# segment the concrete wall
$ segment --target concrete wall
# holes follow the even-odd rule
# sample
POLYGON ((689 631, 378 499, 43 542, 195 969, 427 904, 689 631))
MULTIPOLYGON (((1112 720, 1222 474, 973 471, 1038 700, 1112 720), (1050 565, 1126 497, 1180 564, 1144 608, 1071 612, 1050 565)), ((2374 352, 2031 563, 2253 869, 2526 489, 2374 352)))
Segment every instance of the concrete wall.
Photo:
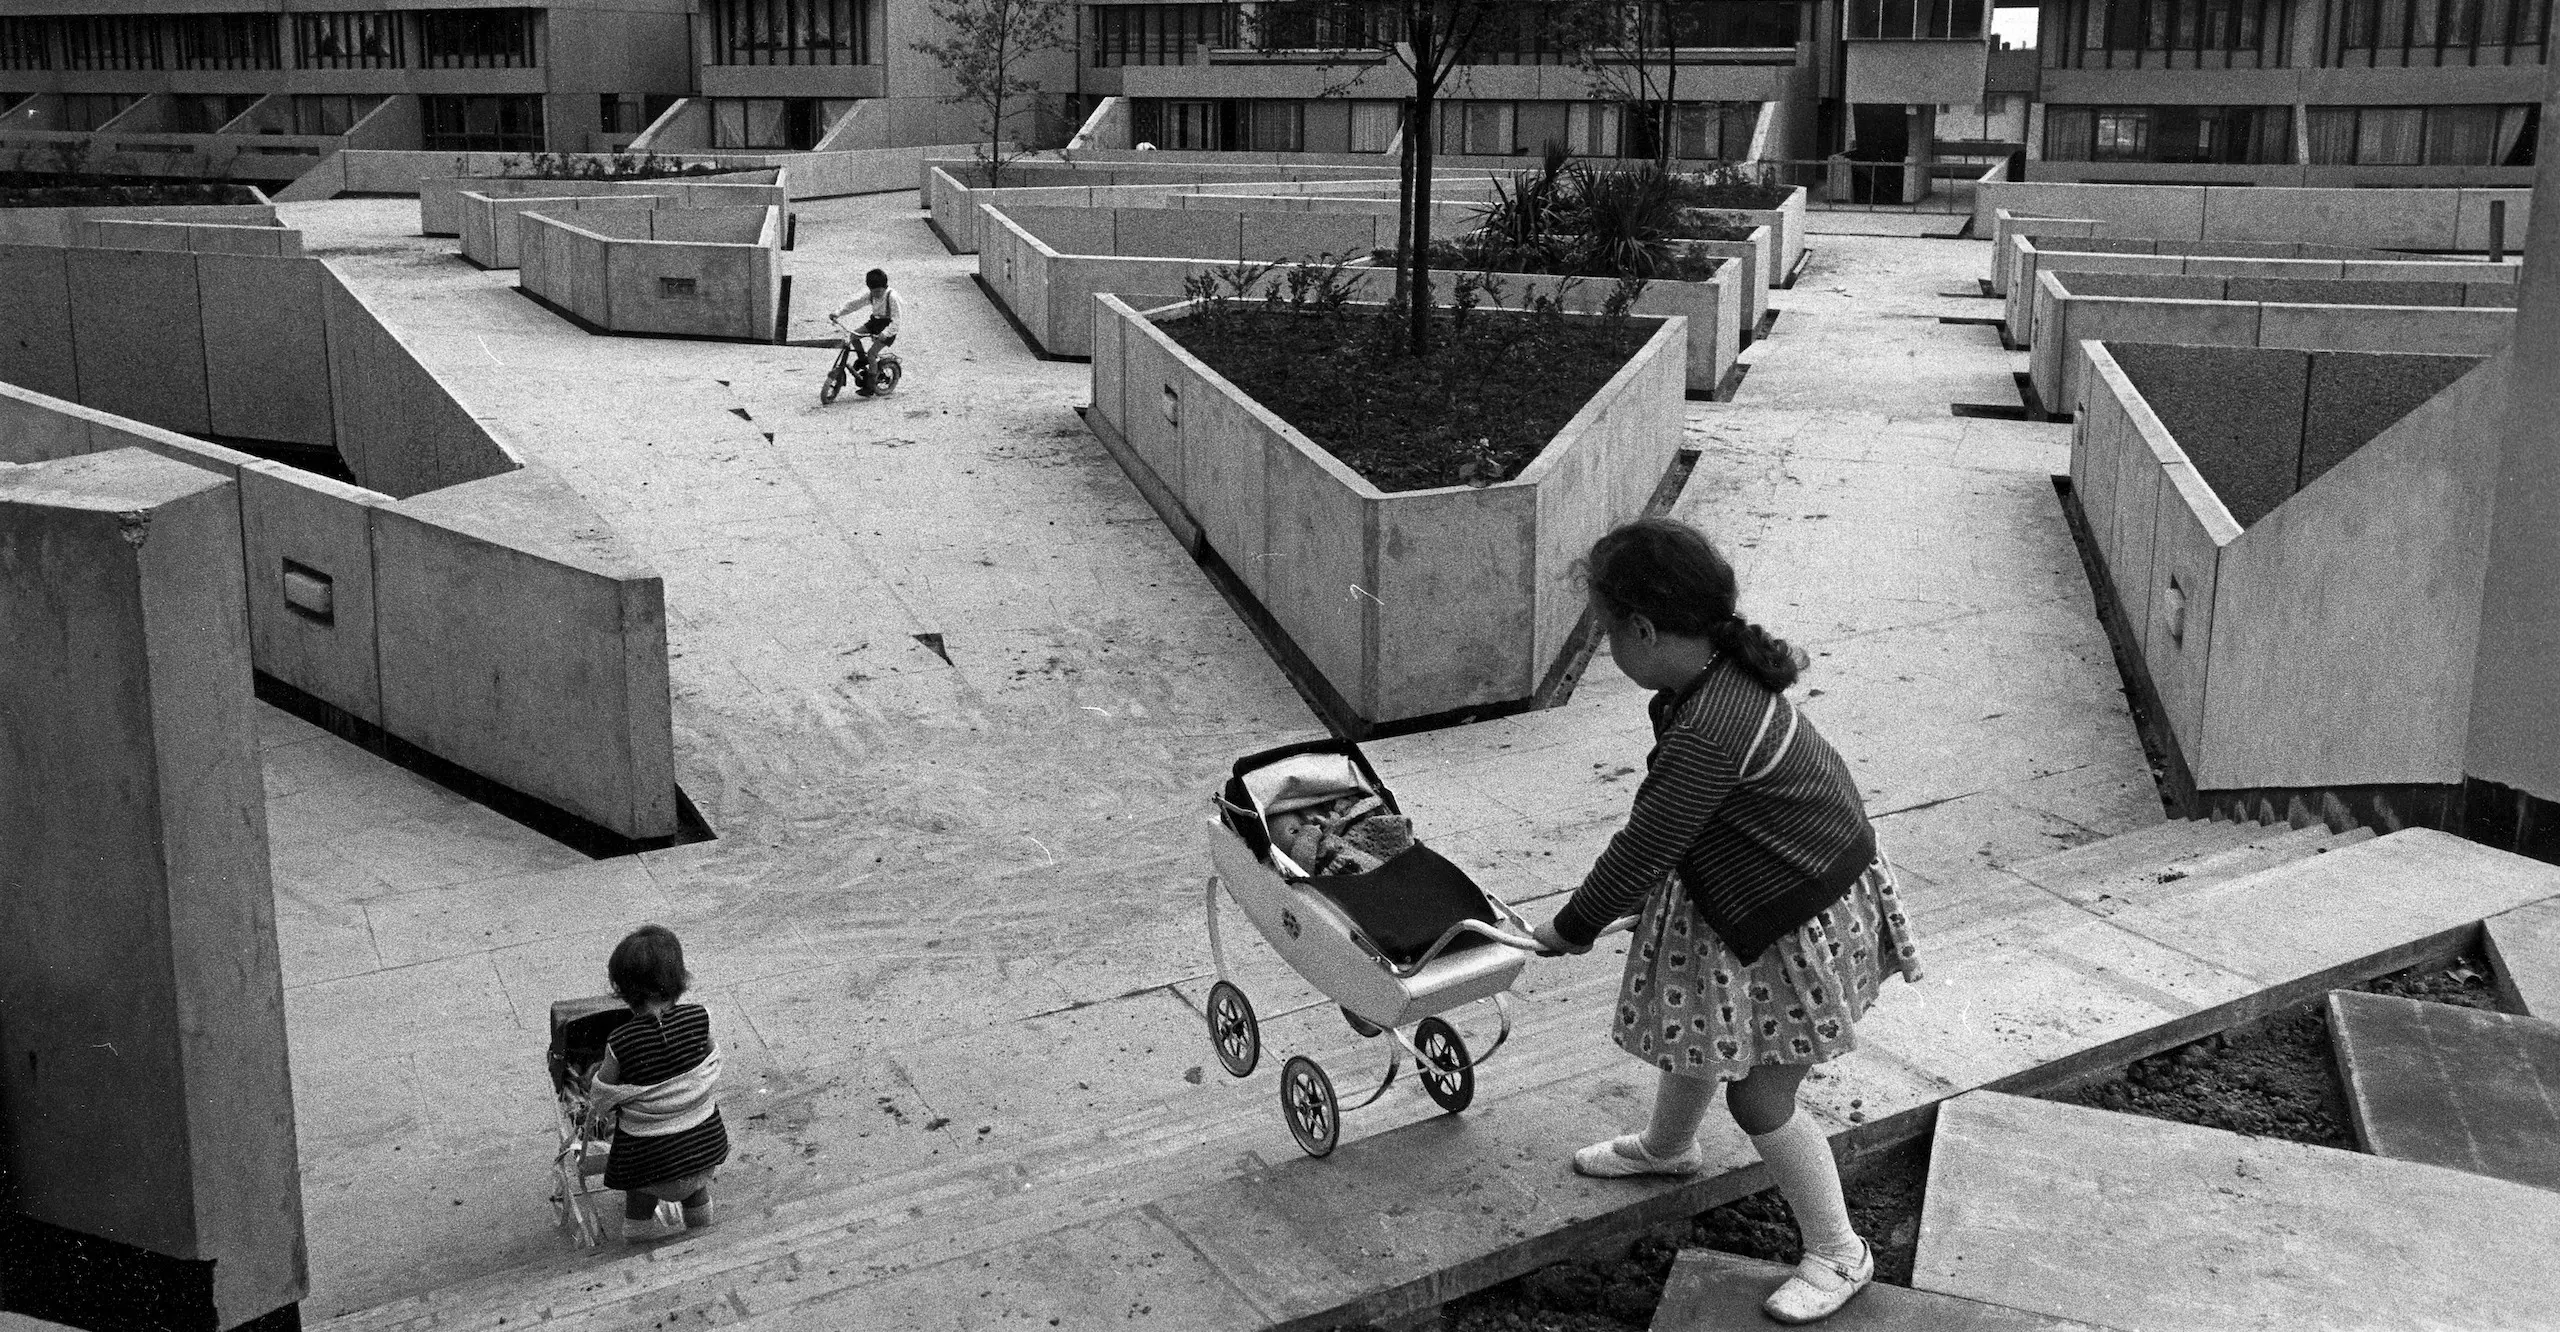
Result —
POLYGON ((2505 391, 2508 361, 2504 357, 2481 365, 2346 458, 2229 544, 2220 565, 2198 784, 2223 789, 2460 781, 2479 623, 2496 432, 2486 427, 2505 391))
POLYGON ((368 302, 323 265, 319 268, 326 331, 328 379, 332 389, 334 438, 339 455, 360 484, 393 497, 405 497, 511 471, 522 465, 488 421, 455 398, 403 339, 373 312, 368 302))
POLYGON ((675 204, 674 196, 662 194, 627 194, 588 196, 528 196, 499 198, 466 190, 459 197, 461 254, 483 269, 510 269, 522 265, 518 215, 534 208, 554 216, 623 211, 645 211, 675 204))
POLYGON ((1769 292, 1784 276, 1779 272, 1777 230, 1769 226, 1759 225, 1752 228, 1749 238, 1739 241, 1684 240, 1675 243, 1676 248, 1736 260, 1744 265, 1738 277, 1744 298, 1743 316, 1747 333, 1756 331, 1769 306, 1769 292))
POLYGON ((385 728, 463 766, 632 837, 665 836, 677 831, 662 580, 602 529, 575 490, 539 469, 523 470, 372 508, 381 701, 385 728), (590 515, 584 528, 562 522, 577 514, 590 515))
MULTIPOLYGON (((1245 164, 1212 166, 1125 164, 1025 164, 1009 170, 1002 190, 969 183, 984 178, 972 162, 924 161, 921 188, 935 224, 959 253, 975 252, 981 245, 979 206, 1040 205, 1084 207, 1169 207, 1172 196, 1195 193, 1234 193, 1239 185, 1258 195, 1317 194, 1329 189, 1394 199, 1397 179, 1392 161, 1381 167, 1342 167, 1245 164)), ((1434 174, 1434 193, 1455 192, 1453 197, 1479 201, 1490 192, 1487 174, 1478 170, 1434 174)))
MULTIPOLYGON (((1016 223, 1009 214, 990 205, 983 208, 991 243, 979 253, 980 278, 1048 354, 1073 357, 1093 356, 1093 297, 1103 293, 1168 300, 1179 298, 1192 275, 1217 272, 1229 263, 1206 259, 1071 255, 1058 253, 1016 223)), ((1739 356, 1747 280, 1740 260, 1723 260, 1715 277, 1703 282, 1652 281, 1633 308, 1640 315, 1687 319, 1686 387, 1693 393, 1713 393, 1739 356)), ((1344 273, 1359 300, 1383 300, 1394 282, 1391 270, 1356 267, 1344 273)), ((1586 281, 1566 296, 1568 309, 1591 313, 1606 300, 1611 284, 1586 281)), ((1525 305, 1529 288, 1556 286, 1556 279, 1514 274, 1512 303, 1525 305)), ((1176 245, 1185 238, 1169 228, 1142 228, 1134 243, 1176 245)), ((1179 210, 1129 210, 1127 217, 1184 218, 1179 210)), ((1435 289, 1446 294, 1458 275, 1436 271, 1435 289)), ((1053 217, 1056 226, 1092 230, 1094 224, 1053 217)))
POLYGON ((233 205, 109 206, 62 208, 24 208, 0 209, 0 244, 77 245, 83 223, 104 219, 122 219, 173 222, 196 222, 235 226, 280 227, 273 203, 233 205))
POLYGON ((208 253, 223 253, 292 258, 302 256, 301 232, 276 226, 252 226, 129 219, 92 218, 79 223, 70 244, 103 248, 151 249, 208 253))
MULTIPOLYGON (((449 760, 630 837, 674 834, 672 736, 667 704, 662 585, 575 491, 536 469, 511 470, 402 501, 0 383, 0 463, 31 463, 137 447, 238 482, 235 599, 246 605, 255 667, 449 760), (330 587, 326 619, 288 603, 287 561, 330 587)), ((372 379, 398 379, 384 362, 369 360, 372 379)), ((406 355, 395 339, 376 348, 406 355)))
POLYGON ((2002 243, 1994 268, 1994 293, 2005 296, 2013 341, 2024 326, 2018 309, 2033 298, 2035 276, 2042 271, 2211 275, 2304 279, 2406 280, 2415 279, 2513 283, 2521 267, 2511 262, 2494 264, 2479 260, 2410 257, 2387 251, 2293 243, 2174 242, 2143 239, 2061 238, 2015 231, 2002 243))
POLYGON ((1993 182, 1978 187, 1975 203, 1975 234, 1993 235, 1996 210, 2006 209, 2015 216, 2090 219, 2098 223, 2095 234, 2173 240, 2298 241, 2416 251, 2484 251, 2488 248, 2490 203, 2505 202, 2509 241, 2524 234, 2531 214, 2529 193, 2520 189, 2355 188, 2329 189, 2185 185, 2098 185, 2071 183, 1993 182))
POLYGON ((2092 340, 2226 347, 2252 347, 2469 356, 2488 356, 2508 345, 2515 312, 2505 308, 2428 307, 2260 302, 2074 295, 2064 288, 2065 275, 2045 272, 2038 277, 2035 326, 2040 332, 2030 356, 2031 380, 2040 399, 2050 406, 2077 402, 2089 362, 2084 350, 2092 340))
MULTIPOLYGON (((2560 225, 2547 222, 2527 236, 2522 301, 2516 324, 2514 374, 2499 431, 2496 483, 2465 772, 2545 800, 2560 800, 2560 707, 2560 611, 2551 594, 2560 581, 2560 431, 2560 377, 2548 371, 2560 362, 2560 225)), ((2544 164, 2532 190, 2539 217, 2560 218, 2560 173, 2548 165, 2560 161, 2560 63, 2546 69, 2537 160, 2544 164)), ((2510 212, 2511 236, 2522 231, 2510 212)))
MULTIPOLYGON (((240 533, 233 487, 218 477, 133 450, 0 470, 0 718, 0 866, 0 1096, 0 1153, 15 1210, 38 1221, 211 1267, 212 1307, 184 1311, 207 1326, 231 1327, 297 1301, 307 1292, 297 1149, 246 628, 239 601, 240 533)), ((72 1288, 97 1273, 39 1273, 72 1288)))
POLYGON ((1494 485, 1383 494, 1258 404, 1243 398, 1124 302, 1101 300, 1093 374, 1095 420, 1132 478, 1178 533, 1195 532, 1220 555, 1338 693, 1364 718, 1381 722, 1528 696, 1560 654, 1584 606, 1570 563, 1606 527, 1637 514, 1677 452, 1684 331, 1668 320, 1518 478, 1494 485))
POLYGON ((2491 447, 2481 426, 2503 391, 2505 359, 2460 367, 2447 358, 2397 358, 2110 345, 2090 349, 2090 379, 2073 432, 2072 480, 2102 566, 2131 625, 2170 729, 2199 787, 2208 790, 2458 781, 2485 548, 2491 447))
POLYGON ((788 201, 790 187, 769 168, 753 168, 711 177, 673 177, 638 180, 549 180, 513 177, 458 177, 427 179, 419 182, 420 234, 431 236, 460 236, 464 221, 463 194, 477 194, 490 199, 593 197, 624 195, 656 195, 673 197, 679 207, 782 204, 788 201))
POLYGON ((1778 271, 1771 279, 1772 285, 1783 281, 1801 262, 1806 246, 1807 191, 1802 187, 1796 187, 1788 199, 1775 209, 1743 210, 1711 210, 1710 215, 1722 224, 1740 226, 1770 226, 1776 234, 1778 271))
POLYGON ((537 210, 520 214, 522 287, 601 331, 770 341, 774 336, 781 277, 779 208, 577 213, 575 223, 537 210), (713 235, 744 239, 715 241, 665 240, 662 235, 688 236, 713 235))

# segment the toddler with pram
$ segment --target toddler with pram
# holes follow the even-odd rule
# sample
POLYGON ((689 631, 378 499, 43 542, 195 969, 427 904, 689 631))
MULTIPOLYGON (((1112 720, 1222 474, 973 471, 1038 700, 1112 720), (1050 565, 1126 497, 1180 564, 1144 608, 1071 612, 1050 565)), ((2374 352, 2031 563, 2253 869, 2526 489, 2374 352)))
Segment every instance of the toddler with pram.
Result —
POLYGON ((607 1051, 589 1089, 590 1124, 615 1124, 603 1187, 625 1192, 623 1237, 634 1243, 670 1238, 712 1224, 713 1204, 709 1189, 715 1169, 725 1160, 730 1147, 714 1094, 722 1064, 704 1007, 677 1002, 690 986, 679 939, 665 927, 651 924, 633 931, 616 946, 607 964, 610 987, 634 1014, 607 1037, 607 1051), (680 1204, 682 1221, 659 1219, 660 1202, 680 1204))

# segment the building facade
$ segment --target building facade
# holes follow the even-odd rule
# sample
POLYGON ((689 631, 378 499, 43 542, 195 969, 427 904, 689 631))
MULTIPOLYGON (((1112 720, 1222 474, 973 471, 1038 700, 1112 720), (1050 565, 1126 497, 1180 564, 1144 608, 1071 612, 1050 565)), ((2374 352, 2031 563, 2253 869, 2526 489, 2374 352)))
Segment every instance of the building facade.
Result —
POLYGON ((2040 9, 2036 107, 2028 135, 2032 177, 2051 180, 2336 185, 2523 185, 2531 183, 2543 72, 2551 44, 2552 0, 2045 0, 2040 9))

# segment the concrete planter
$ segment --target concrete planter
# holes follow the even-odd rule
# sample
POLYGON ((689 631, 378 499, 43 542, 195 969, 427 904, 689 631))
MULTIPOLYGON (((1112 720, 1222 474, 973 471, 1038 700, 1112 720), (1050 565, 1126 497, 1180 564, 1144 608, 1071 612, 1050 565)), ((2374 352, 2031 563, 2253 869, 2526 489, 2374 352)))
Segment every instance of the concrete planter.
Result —
POLYGON ((535 210, 518 214, 522 238, 521 288, 593 330, 764 342, 773 340, 780 289, 781 207, 674 209, 575 213, 569 221, 535 210))
POLYGON ((2089 370, 2088 344, 2095 341, 2300 350, 2489 356, 2503 349, 2513 337, 2516 311, 2509 307, 2390 305, 2074 294, 2062 273, 2039 274, 2034 313, 2038 334, 2030 354, 2030 375, 2036 394, 2052 410, 2079 403, 2089 370))
POLYGON ((1676 242, 1677 247, 1685 251, 1742 261, 1744 266, 1737 283, 1744 300, 1744 327, 1747 334, 1756 332, 1768 308, 1768 291, 1784 278, 1778 269, 1776 228, 1765 225, 1754 225, 1748 238, 1737 241, 1723 241, 1686 239, 1676 242))
POLYGON ((564 180, 517 177, 473 176, 431 178, 417 181, 420 214, 420 234, 428 236, 460 236, 463 223, 462 194, 471 192, 491 199, 589 197, 656 194, 676 198, 678 206, 701 207, 720 205, 786 204, 789 186, 785 172, 770 168, 757 169, 713 175, 621 180, 564 180), (742 192, 741 187, 760 187, 760 192, 742 192))
POLYGON ((1585 609, 1571 566, 1608 527, 1638 515, 1680 450, 1686 331, 1680 318, 1666 318, 1518 478, 1495 485, 1384 493, 1174 343, 1156 323, 1188 316, 1187 305, 1141 312, 1107 294, 1097 304, 1091 425, 1177 536, 1218 553, 1350 713, 1375 724, 1530 698, 1566 651, 1585 609))
POLYGON ((1776 243, 1776 264, 1768 279, 1768 285, 1780 285, 1798 267, 1806 247, 1807 191, 1799 185, 1776 209, 1708 209, 1723 225, 1771 227, 1776 243))
MULTIPOLYGON (((1094 356, 1092 297, 1109 292, 1146 306, 1180 300, 1188 277, 1232 266, 1236 257, 1153 257, 1062 253, 1023 222, 1045 226, 1067 244, 1103 249, 1098 232, 1111 223, 1105 211, 1051 209, 1018 220, 990 204, 980 208, 987 241, 978 258, 980 278, 1046 354, 1065 357, 1094 356)), ((1726 260, 1711 279, 1701 282, 1651 282, 1632 311, 1646 317, 1679 317, 1687 322, 1686 391, 1697 396, 1713 395, 1739 356, 1747 278, 1741 261, 1726 260)), ((1359 298, 1383 301, 1393 286, 1390 270, 1357 266, 1347 274, 1359 298)), ((1564 297, 1575 313, 1596 313, 1609 294, 1611 283, 1584 279, 1564 297)), ((1553 291, 1560 280, 1540 275, 1503 275, 1512 305, 1524 304, 1528 287, 1553 291)), ((1320 247, 1292 228, 1293 243, 1274 250, 1223 251, 1223 256, 1298 255, 1320 247)), ((1453 289, 1459 273, 1434 269, 1431 282, 1442 299, 1453 289)), ((1139 210, 1123 216, 1160 216, 1166 223, 1210 221, 1173 212, 1139 210)), ((1319 214, 1259 215, 1292 224, 1325 221, 1319 214)), ((1370 220, 1336 215, 1334 224, 1370 220)))

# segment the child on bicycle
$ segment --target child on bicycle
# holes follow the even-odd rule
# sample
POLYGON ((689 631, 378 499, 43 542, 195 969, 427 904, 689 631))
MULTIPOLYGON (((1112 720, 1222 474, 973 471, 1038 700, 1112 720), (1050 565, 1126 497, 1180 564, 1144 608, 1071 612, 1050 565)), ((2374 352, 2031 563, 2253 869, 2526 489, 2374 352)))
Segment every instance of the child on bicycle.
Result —
POLYGON ((854 372, 858 396, 871 397, 875 389, 870 370, 874 350, 895 343, 902 302, 890 287, 888 275, 881 269, 875 268, 865 273, 866 292, 849 301, 829 316, 830 322, 843 330, 855 353, 854 372), (843 317, 857 310, 868 310, 868 315, 858 328, 850 328, 843 323, 843 317))

